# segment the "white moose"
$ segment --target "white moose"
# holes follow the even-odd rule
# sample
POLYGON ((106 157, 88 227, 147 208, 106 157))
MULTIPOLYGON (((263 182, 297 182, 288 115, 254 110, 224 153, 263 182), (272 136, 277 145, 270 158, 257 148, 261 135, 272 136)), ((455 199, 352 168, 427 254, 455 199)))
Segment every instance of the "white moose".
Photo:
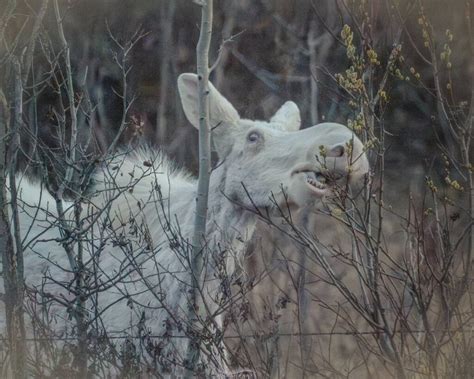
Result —
MULTIPOLYGON (((197 183, 192 176, 176 167, 160 154, 149 149, 140 149, 134 152, 115 156, 100 167, 95 175, 93 194, 83 208, 84 223, 91 225, 81 237, 85 266, 90 272, 85 281, 89 299, 86 303, 86 316, 93 325, 101 325, 108 335, 134 333, 139 327, 155 335, 184 334, 188 305, 186 294, 189 281, 189 249, 193 228, 197 183)), ((211 173, 207 231, 207 271, 203 290, 210 303, 219 302, 220 277, 217 273, 218 259, 224 256, 227 275, 232 276, 235 262, 243 257, 247 243, 253 235, 260 210, 291 209, 310 207, 332 192, 336 180, 357 179, 368 172, 369 166, 361 141, 345 126, 334 123, 323 123, 300 131, 300 114, 295 102, 286 102, 268 122, 242 119, 235 108, 223 97, 213 85, 209 83, 210 120, 213 142, 220 161, 211 173)), ((50 327, 58 334, 69 332, 74 325, 61 302, 75 302, 73 273, 61 242, 64 237, 59 230, 55 199, 40 185, 19 178, 20 221, 25 250, 24 264, 26 285, 40 296, 47 295, 51 306, 50 327)), ((186 73, 178 77, 178 87, 185 114, 194 127, 199 127, 197 75, 186 73)), ((186 338, 176 340, 169 338, 165 349, 160 345, 162 355, 159 359, 162 372, 185 359, 186 338)), ((66 217, 72 222, 74 213, 70 210, 66 217)), ((210 315, 219 307, 211 304, 210 315)))

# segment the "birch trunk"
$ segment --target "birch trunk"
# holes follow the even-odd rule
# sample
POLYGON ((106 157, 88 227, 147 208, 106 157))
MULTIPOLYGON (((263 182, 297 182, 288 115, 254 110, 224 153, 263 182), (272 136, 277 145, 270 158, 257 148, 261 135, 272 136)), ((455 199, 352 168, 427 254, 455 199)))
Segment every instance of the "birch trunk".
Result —
MULTIPOLYGON (((208 197, 211 168, 211 146, 209 118, 209 88, 208 84, 209 70, 209 52, 212 30, 213 0, 202 0, 200 35, 196 50, 197 56, 197 67, 199 98, 199 170, 198 187, 196 199, 196 208, 192 246, 191 268, 192 284, 191 305, 189 319, 191 327, 195 331, 199 330, 199 320, 205 318, 204 307, 200 298, 202 281, 205 246, 206 225, 208 206, 208 197)), ((192 377, 199 359, 200 341, 197 333, 193 333, 193 337, 188 347, 187 362, 188 366, 187 377, 192 377)))

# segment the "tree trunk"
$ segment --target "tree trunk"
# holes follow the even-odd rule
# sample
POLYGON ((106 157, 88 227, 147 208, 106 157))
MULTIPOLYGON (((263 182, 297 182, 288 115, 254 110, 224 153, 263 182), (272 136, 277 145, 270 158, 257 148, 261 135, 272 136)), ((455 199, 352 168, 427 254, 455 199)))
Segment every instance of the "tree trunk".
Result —
MULTIPOLYGON (((199 319, 205 318, 204 306, 200 306, 203 300, 199 297, 202 280, 204 258, 206 227, 208 204, 209 183, 211 170, 211 137, 209 121, 209 89, 208 85, 209 71, 209 64, 208 60, 212 29, 213 5, 213 0, 203 0, 202 9, 200 35, 196 50, 197 54, 197 68, 199 96, 199 170, 198 187, 196 199, 196 209, 193 238, 192 242, 193 246, 191 261, 192 288, 190 314, 190 324, 194 331, 199 330, 199 319)), ((187 361, 188 370, 186 376, 191 378, 199 360, 200 343, 198 333, 194 333, 188 348, 187 361)))
POLYGON ((2 92, 0 95, 0 186, 1 190, 0 201, 1 206, 0 213, 0 249, 2 253, 5 297, 5 307, 7 332, 10 354, 10 366, 13 378, 26 378, 26 349, 23 305, 24 295, 24 278, 23 255, 19 226, 17 196, 15 180, 16 164, 16 157, 19 145, 19 130, 22 120, 22 84, 20 63, 16 59, 13 63, 14 74, 13 82, 10 87, 13 98, 9 107, 13 110, 13 118, 10 123, 10 115, 8 105, 2 92), (6 177, 8 171, 10 191, 10 207, 7 206, 6 185, 6 177), (7 155, 10 163, 7 168, 7 155), (9 132, 8 125, 13 126, 9 132))

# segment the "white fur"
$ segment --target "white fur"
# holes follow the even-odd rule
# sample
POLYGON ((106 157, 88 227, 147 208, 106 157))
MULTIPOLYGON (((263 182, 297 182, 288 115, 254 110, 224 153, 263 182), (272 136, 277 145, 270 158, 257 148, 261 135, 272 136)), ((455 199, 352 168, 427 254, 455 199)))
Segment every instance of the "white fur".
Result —
POLYGON ((300 129, 301 125, 301 117, 300 112, 298 107, 295 103, 291 101, 286 101, 270 120, 270 124, 271 123, 275 124, 278 129, 290 131, 296 131, 300 129))
MULTIPOLYGON (((184 171, 177 169, 162 155, 149 149, 139 149, 132 153, 115 157, 104 163, 97 171, 91 198, 83 204, 84 225, 92 225, 85 238, 95 242, 85 243, 84 260, 90 267, 93 260, 99 275, 98 281, 104 283, 111 281, 113 285, 97 294, 97 305, 108 333, 131 331, 144 321, 153 334, 162 334, 165 319, 171 319, 169 312, 180 322, 185 321, 187 303, 184 294, 190 279, 186 259, 193 230, 196 189, 196 180, 184 171), (178 235, 178 240, 172 240, 173 234, 178 235)), ((290 202, 299 206, 311 206, 319 197, 309 190, 301 175, 292 173, 297 165, 308 164, 316 170, 321 166, 320 146, 335 147, 353 140, 356 162, 352 163, 352 175, 359 176, 368 172, 368 164, 361 142, 345 126, 328 123, 299 131, 300 117, 298 107, 293 102, 286 102, 269 122, 242 120, 235 108, 210 84, 210 106, 211 124, 219 125, 212 133, 222 163, 211 174, 209 211, 207 229, 210 254, 226 250, 227 267, 231 272, 236 260, 241 259, 247 242, 253 233, 258 216, 245 208, 262 207, 274 207, 274 199, 283 206, 287 195, 290 202), (260 137, 255 141, 249 141, 248 135, 254 132, 260 137)), ((68 260, 61 244, 54 198, 40 185, 22 179, 19 183, 21 232, 27 248, 25 252, 25 278, 27 286, 64 299, 73 299, 74 295, 54 282, 74 284, 68 260)), ((194 126, 198 126, 197 109, 197 76, 183 73, 177 81, 185 114, 194 126)), ((49 325, 59 333, 71 328, 74 323, 69 321, 65 309, 56 304, 53 309, 55 321, 49 325)), ((211 299, 217 295, 219 282, 214 275, 213 261, 209 260, 206 291, 211 299)), ((329 166, 348 171, 349 157, 345 156, 332 158, 329 166)), ((94 317, 93 304, 88 302, 89 317, 94 317)), ((183 354, 186 344, 177 345, 178 353, 183 354)), ((182 334, 175 325, 172 334, 182 334)), ((72 214, 69 210, 66 217, 72 222, 72 214)), ((70 208, 73 204, 67 203, 64 208, 70 208)))

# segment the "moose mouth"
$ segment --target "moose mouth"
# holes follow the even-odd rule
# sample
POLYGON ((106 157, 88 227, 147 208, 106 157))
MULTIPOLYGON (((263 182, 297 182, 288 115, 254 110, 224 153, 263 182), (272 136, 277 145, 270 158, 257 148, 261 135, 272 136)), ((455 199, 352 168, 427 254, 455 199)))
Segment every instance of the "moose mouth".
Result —
POLYGON ((292 172, 292 175, 297 175, 302 177, 305 183, 311 191, 320 196, 326 195, 330 188, 336 185, 337 180, 338 180, 345 176, 341 173, 331 172, 328 169, 323 172, 319 171, 318 169, 306 167, 302 167, 292 172))
POLYGON ((310 189, 310 190, 314 192, 318 195, 324 195, 327 191, 330 184, 329 178, 322 173, 317 171, 308 171, 298 171, 294 173, 297 174, 303 175, 303 177, 305 182, 310 189))
POLYGON ((328 178, 321 173, 320 172, 306 171, 308 172, 304 172, 306 183, 315 188, 321 190, 325 190, 328 186, 329 182, 328 178))

